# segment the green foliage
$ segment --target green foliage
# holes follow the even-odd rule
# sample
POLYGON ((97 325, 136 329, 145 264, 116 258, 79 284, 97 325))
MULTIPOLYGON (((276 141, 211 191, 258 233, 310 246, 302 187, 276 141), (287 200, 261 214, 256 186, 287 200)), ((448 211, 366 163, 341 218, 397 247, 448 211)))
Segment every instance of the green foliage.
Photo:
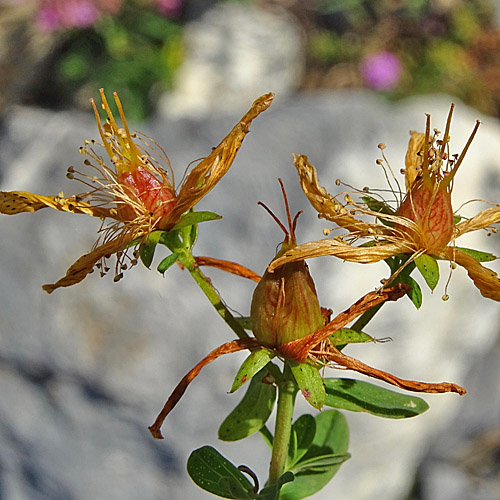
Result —
POLYGON ((297 383, 303 395, 307 402, 317 409, 321 409, 325 403, 326 394, 322 378, 318 371, 318 368, 309 362, 303 363, 287 360, 287 363, 290 368, 297 383))
POLYGON ((271 359, 275 356, 273 352, 267 349, 261 349, 253 352, 247 357, 239 369, 237 374, 233 382, 230 392, 233 393, 254 376, 258 372, 268 364, 271 359))
POLYGON ((376 416, 395 419, 401 419, 413 417, 419 415, 424 412, 429 408, 428 404, 422 399, 418 397, 400 393, 377 386, 370 383, 353 379, 343 378, 325 378, 324 381, 326 389, 326 405, 334 408, 347 410, 357 412, 366 412, 376 416))
POLYGON ((472 257, 478 261, 479 262, 488 262, 496 260, 497 258, 496 256, 490 253, 472 249, 461 247, 456 247, 456 249, 472 257))
POLYGON ((179 21, 167 18, 159 14, 154 7, 128 1, 124 3, 123 9, 115 16, 102 16, 92 28, 73 30, 67 33, 65 42, 62 47, 55 68, 59 90, 64 95, 68 88, 73 92, 78 91, 80 100, 82 95, 91 97, 96 89, 103 87, 109 89, 116 90, 127 104, 127 114, 130 119, 143 120, 153 111, 155 98, 162 90, 169 89, 172 85, 174 75, 183 58, 182 26, 179 21))
POLYGON ((187 463, 187 471, 193 481, 201 488, 211 493, 220 497, 241 500, 250 500, 255 498, 253 486, 248 480, 242 472, 212 447, 205 446, 192 452, 187 463))
POLYGON ((261 382, 267 374, 267 370, 263 369, 251 379, 249 386, 245 395, 240 402, 226 418, 221 425, 218 432, 219 439, 226 441, 236 441, 247 437, 258 431, 264 426, 272 411, 276 397, 276 386, 261 382))
POLYGON ((431 290, 434 290, 438 283, 439 279, 439 267, 437 262, 435 258, 426 254, 423 254, 415 259, 415 263, 420 273, 423 277, 431 290))
MULTIPOLYGON (((340 413, 334 410, 327 410, 315 416, 315 435, 306 453, 302 454, 303 449, 300 448, 301 458, 297 460, 291 469, 295 477, 294 482, 284 485, 281 495, 281 500, 300 500, 321 490, 333 477, 339 469, 341 464, 349 458, 348 450, 349 432, 345 417, 340 413)), ((311 430, 310 425, 295 426, 295 430, 298 434, 296 438, 298 442, 307 443, 311 430), (300 432, 307 435, 307 437, 301 436, 300 432)))

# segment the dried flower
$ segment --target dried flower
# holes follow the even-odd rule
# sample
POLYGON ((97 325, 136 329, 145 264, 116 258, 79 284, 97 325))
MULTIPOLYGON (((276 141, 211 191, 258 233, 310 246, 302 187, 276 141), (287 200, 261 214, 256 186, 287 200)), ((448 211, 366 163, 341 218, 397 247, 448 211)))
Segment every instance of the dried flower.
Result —
MULTIPOLYGON (((451 196, 454 178, 478 129, 478 122, 461 154, 451 157, 447 151, 450 125, 454 105, 451 106, 443 138, 438 141, 437 132, 431 138, 430 129, 430 118, 428 114, 425 134, 412 132, 406 157, 406 194, 394 211, 386 203, 365 197, 369 204, 356 203, 349 195, 344 205, 319 185, 316 170, 304 155, 295 155, 294 160, 303 190, 320 216, 334 222, 340 227, 346 229, 348 233, 331 238, 302 244, 288 251, 270 264, 269 269, 273 270, 286 263, 324 255, 333 255, 345 260, 362 263, 372 263, 402 254, 409 255, 408 263, 424 254, 464 267, 482 295, 500 302, 500 282, 497 273, 481 265, 480 260, 466 250, 455 246, 455 241, 459 236, 476 230, 490 228, 492 224, 500 222, 500 206, 496 205, 482 211, 470 219, 461 220, 455 224, 451 196), (362 215, 375 216, 375 222, 363 221, 362 215), (354 246, 361 239, 367 239, 363 245, 354 246)), ((489 254, 489 260, 496 259, 489 254)))
POLYGON ((103 158, 94 149, 95 141, 86 141, 80 152, 88 156, 84 163, 94 169, 94 175, 83 174, 70 167, 67 176, 78 179, 91 189, 87 192, 71 196, 62 195, 48 197, 20 191, 0 192, 0 212, 9 215, 25 212, 32 212, 48 207, 61 211, 90 215, 112 221, 100 231, 101 235, 90 253, 79 258, 68 270, 65 276, 54 284, 46 285, 42 288, 49 293, 60 287, 70 286, 83 280, 97 266, 104 275, 108 270, 106 259, 116 253, 115 280, 120 279, 128 261, 135 263, 137 259, 129 259, 127 252, 128 247, 135 247, 145 240, 152 231, 170 229, 214 187, 230 167, 254 118, 270 106, 273 98, 272 93, 261 96, 228 135, 211 153, 190 171, 181 187, 175 191, 173 175, 162 168, 157 158, 161 158, 171 171, 167 155, 157 143, 148 137, 130 132, 118 95, 113 94, 124 127, 119 128, 101 88, 101 97, 108 119, 102 125, 95 104, 92 100, 101 140, 113 167, 108 166, 103 158))

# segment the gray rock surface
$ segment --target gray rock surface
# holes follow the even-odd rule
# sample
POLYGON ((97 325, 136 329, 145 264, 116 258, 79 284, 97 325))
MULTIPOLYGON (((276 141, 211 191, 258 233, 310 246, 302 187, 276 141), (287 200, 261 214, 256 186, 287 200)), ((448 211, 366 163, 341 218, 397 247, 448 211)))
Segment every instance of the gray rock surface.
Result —
MULTIPOLYGON (((173 267, 163 278, 153 270, 135 267, 118 283, 91 274, 82 284, 47 295, 39 287, 62 276, 68 266, 92 246, 99 221, 84 217, 47 211, 1 218, 0 269, 0 497, 11 499, 161 499, 210 498, 190 481, 184 466, 191 450, 210 443, 235 462, 247 464, 265 478, 269 456, 258 436, 238 444, 219 443, 215 435, 219 424, 241 396, 226 394, 243 354, 227 356, 206 367, 166 422, 164 442, 154 441, 146 430, 175 384, 206 353, 232 336, 185 272, 173 267)), ((402 167, 410 129, 422 129, 426 112, 431 112, 434 126, 442 128, 451 99, 447 96, 417 98, 393 106, 366 92, 321 93, 283 98, 255 121, 230 172, 198 207, 222 213, 224 220, 201 225, 196 253, 238 261, 261 273, 283 237, 278 227, 256 202, 261 199, 282 217, 283 211, 277 176, 284 179, 293 210, 305 209, 297 230, 300 241, 321 238, 324 222, 318 221, 299 187, 290 154, 305 153, 318 168, 321 182, 334 192, 336 177, 355 186, 386 187, 383 173, 374 163, 379 154, 377 144, 383 141, 394 171, 402 167)), ((348 352, 370 364, 410 379, 460 382, 472 391, 463 398, 453 395, 425 396, 432 408, 422 416, 406 421, 389 421, 362 414, 349 414, 352 458, 316 499, 400 500, 412 485, 414 472, 440 428, 463 435, 455 420, 485 388, 468 374, 488 352, 493 371, 499 366, 491 351, 498 333, 498 304, 482 298, 461 269, 453 273, 448 303, 440 301, 448 267, 442 264, 442 281, 433 295, 424 290, 424 306, 418 313, 407 300, 389 306, 368 328, 375 337, 391 336, 394 342, 353 347, 348 352)), ((91 114, 55 113, 18 107, 5 122, 0 140, 1 190, 21 189, 40 193, 77 192, 83 188, 64 177, 67 165, 82 165, 78 150, 84 139, 97 137, 91 114)), ((498 123, 458 103, 452 129, 451 151, 461 151, 477 117, 484 121, 456 180, 454 194, 455 206, 472 198, 499 199, 500 129, 498 123)), ((241 115, 208 116, 202 121, 158 116, 147 132, 166 149, 179 179, 190 161, 208 154, 241 115)), ((325 258, 309 262, 322 304, 340 312, 367 291, 375 288, 386 273, 386 264, 362 266, 325 258)), ((220 293, 239 314, 248 314, 253 284, 215 271, 208 271, 220 293)), ((476 234, 465 245, 498 252, 499 238, 476 234)), ((487 377, 488 397, 497 401, 492 410, 498 412, 498 392, 487 377)), ((482 204, 474 204, 463 211, 470 214, 482 204)), ((344 372, 330 372, 331 376, 352 376, 344 372)), ((301 402, 298 411, 310 411, 301 402)), ((156 262, 165 255, 160 248, 156 262)))

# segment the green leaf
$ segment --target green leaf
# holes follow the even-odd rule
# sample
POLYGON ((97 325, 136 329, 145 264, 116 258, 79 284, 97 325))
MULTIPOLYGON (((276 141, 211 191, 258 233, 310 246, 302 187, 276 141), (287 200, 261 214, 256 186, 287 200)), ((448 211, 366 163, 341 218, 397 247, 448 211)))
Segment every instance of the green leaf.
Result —
POLYGON ((288 471, 282 475, 274 485, 263 488, 259 494, 256 498, 256 500, 280 500, 280 491, 283 485, 286 483, 292 482, 294 480, 294 476, 292 472, 288 471))
POLYGON ((394 215, 394 212, 391 207, 382 201, 369 196, 362 196, 361 198, 367 205, 370 210, 381 213, 389 215, 394 215))
POLYGON ((244 475, 230 462, 211 446, 204 446, 191 453, 187 463, 187 471, 193 481, 201 488, 213 494, 224 498, 235 499, 254 499, 253 486, 244 475))
POLYGON ((175 252, 163 259, 160 263, 157 268, 157 271, 163 274, 174 264, 178 261, 179 254, 175 252))
POLYGON ((430 256, 426 254, 423 254, 415 259, 415 264, 431 290, 434 290, 438 283, 439 279, 439 269, 438 264, 435 258, 430 256))
POLYGON ((263 377, 267 374, 267 370, 263 369, 252 378, 245 395, 240 402, 222 423, 218 432, 219 439, 223 441, 235 441, 243 439, 260 430, 264 425, 271 414, 276 397, 276 390, 275 386, 267 384, 261 382, 263 377))
POLYGON ((376 340, 366 333, 351 329, 347 328, 343 328, 329 336, 331 343, 336 346, 339 345, 344 345, 352 343, 361 343, 368 342, 376 340))
POLYGON ((456 214, 453 218, 454 222, 454 225, 458 224, 461 221, 462 217, 460 216, 456 216, 456 214))
POLYGON ((212 212, 207 211, 203 211, 193 212, 190 211, 182 215, 179 221, 171 230, 178 230, 184 227, 189 226, 203 222, 222 219, 222 216, 212 212))
POLYGON ((345 378, 326 378, 324 381, 326 389, 326 405, 331 407, 358 412, 367 412, 377 416, 395 419, 400 419, 414 417, 426 411, 429 407, 427 403, 421 398, 400 393, 377 386, 370 383, 358 380, 345 378))
POLYGON ((300 363, 290 360, 286 360, 287 363, 290 367, 296 381, 306 401, 314 407, 320 409, 324 406, 326 396, 325 389, 322 378, 317 369, 314 365, 307 362, 305 363, 300 363))
POLYGON ((230 393, 234 392, 238 389, 269 363, 275 356, 273 352, 264 348, 252 352, 244 361, 240 367, 231 387, 230 393))
POLYGON ((408 276, 401 276, 400 281, 411 286, 411 288, 406 294, 418 310, 422 304, 422 293, 421 289, 419 285, 412 277, 408 276))
POLYGON ((460 247, 456 247, 456 249, 474 258, 475 259, 479 262, 488 262, 496 260, 497 258, 496 256, 490 253, 485 252, 467 248, 460 247))
POLYGON ((315 457, 302 461, 290 470, 296 475, 306 472, 327 472, 331 468, 336 465, 340 465, 352 456, 348 453, 342 454, 329 454, 315 457))
POLYGON ((156 247, 158 243, 163 232, 161 231, 152 231, 148 236, 144 242, 140 246, 140 256, 141 260, 146 267, 150 267, 153 259, 156 247))
POLYGON ((316 431, 316 421, 312 415, 305 414, 299 417, 293 424, 292 429, 289 450, 289 458, 287 468, 292 468, 307 452, 314 439, 316 431))
POLYGON ((349 431, 345 417, 339 412, 332 410, 327 410, 315 416, 316 426, 316 433, 313 441, 308 451, 296 465, 297 470, 304 464, 306 468, 295 475, 294 483, 286 484, 282 489, 281 500, 299 500, 312 495, 319 491, 329 482, 339 469, 342 461, 346 459, 349 440, 349 431), (313 464, 317 459, 317 469, 313 464), (332 465, 333 461, 337 461, 336 465, 332 465))

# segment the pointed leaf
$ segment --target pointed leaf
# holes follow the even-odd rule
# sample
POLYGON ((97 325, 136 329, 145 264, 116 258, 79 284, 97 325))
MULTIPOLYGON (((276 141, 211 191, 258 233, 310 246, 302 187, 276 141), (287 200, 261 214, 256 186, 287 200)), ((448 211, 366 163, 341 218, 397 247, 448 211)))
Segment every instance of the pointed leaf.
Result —
POLYGON ((274 485, 263 488, 255 500, 280 500, 280 491, 283 485, 286 483, 292 482, 294 479, 294 474, 288 471, 283 474, 274 485))
POLYGON ((178 261, 179 254, 175 252, 163 259, 160 263, 157 268, 157 271, 163 274, 174 264, 178 261))
POLYGON ((316 460, 325 469, 315 470, 305 470, 295 475, 294 482, 284 485, 281 494, 281 500, 299 500, 316 493, 328 483, 340 468, 341 462, 334 465, 324 463, 323 459, 334 461, 338 459, 331 456, 335 455, 340 460, 346 459, 349 439, 349 431, 345 417, 340 413, 334 410, 326 410, 315 417, 316 425, 316 433, 313 441, 307 453, 295 467, 299 468, 302 463, 310 464, 316 460))
POLYGON ((274 353, 267 349, 260 349, 253 352, 248 356, 240 367, 231 387, 230 393, 234 392, 253 377, 257 373, 268 364, 271 359, 275 357, 274 353))
POLYGON ((147 238, 140 246, 140 256, 141 260, 146 267, 150 267, 153 259, 156 247, 159 241, 163 231, 154 231, 149 234, 147 238))
POLYGON ((332 344, 336 346, 339 345, 344 345, 352 343, 362 343, 366 342, 375 341, 375 339, 366 333, 355 330, 348 328, 343 328, 330 335, 329 338, 332 344))
POLYGON ((400 281, 411 286, 411 288, 406 294, 412 302, 416 308, 416 309, 420 309, 422 302, 422 293, 421 289, 419 285, 412 277, 408 276, 401 276, 400 281))
POLYGON ((289 459, 287 467, 290 468, 302 458, 308 450, 314 439, 316 431, 316 421, 312 415, 305 414, 300 417, 293 423, 289 449, 289 459))
POLYGON ((295 475, 302 473, 309 472, 327 472, 331 468, 336 465, 340 465, 352 456, 348 453, 343 454, 329 454, 321 456, 314 457, 306 460, 300 461, 296 466, 291 469, 295 475))
POLYGON ((177 230, 187 226, 189 226, 203 222, 222 219, 222 216, 212 212, 206 211, 202 211, 194 212, 194 211, 183 214, 180 220, 171 230, 177 230))
POLYGON ((439 269, 438 264, 435 258, 430 256, 426 254, 423 254, 415 259, 415 264, 431 290, 434 290, 438 283, 439 279, 439 269))
POLYGON ((490 253, 462 247, 456 247, 456 249, 474 258, 475 259, 479 262, 488 262, 496 260, 497 258, 496 256, 490 253))
POLYGON ((276 390, 275 386, 267 384, 261 382, 263 377, 267 375, 267 370, 263 369, 257 374, 252 379, 245 395, 241 401, 222 423, 218 432, 219 439, 223 441, 234 441, 243 439, 260 430, 264 425, 271 414, 276 397, 276 390))
POLYGON ((418 397, 400 393, 377 386, 370 383, 358 380, 345 378, 326 378, 324 381, 326 389, 326 405, 331 407, 358 412, 367 412, 377 416, 388 418, 399 419, 414 417, 426 411, 429 407, 427 403, 422 399, 418 397))
POLYGON ((315 366, 307 362, 305 363, 299 363, 295 361, 287 360, 287 362, 302 393, 307 402, 317 409, 321 409, 325 402, 326 394, 322 378, 315 366))
POLYGON ((254 498, 253 491, 253 486, 244 475, 230 462, 211 446, 205 446, 192 452, 187 463, 187 470, 192 480, 201 488, 213 494, 224 498, 235 499, 241 499, 241 496, 235 496, 234 489, 239 489, 238 494, 242 492, 247 495, 245 498, 254 498))

